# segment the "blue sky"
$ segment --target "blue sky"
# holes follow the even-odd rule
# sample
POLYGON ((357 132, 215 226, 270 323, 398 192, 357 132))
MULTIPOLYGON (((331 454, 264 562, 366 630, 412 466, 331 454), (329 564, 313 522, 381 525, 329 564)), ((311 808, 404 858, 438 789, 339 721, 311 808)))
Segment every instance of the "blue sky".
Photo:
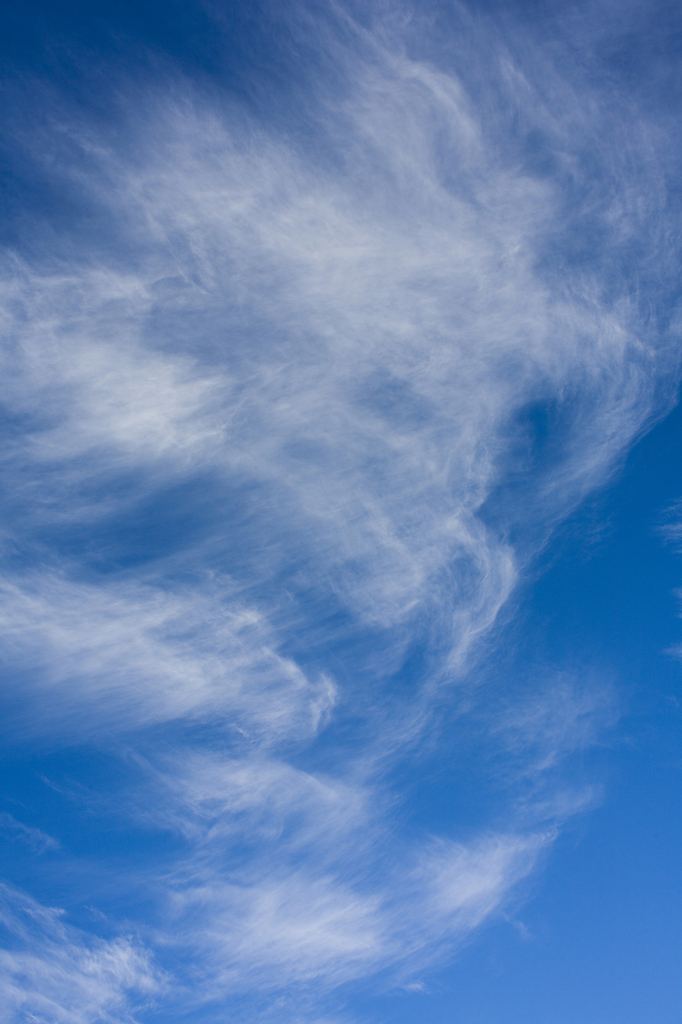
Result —
POLYGON ((680 898, 682 415, 680 411, 680 14, 672 4, 243 3, 43 4, 29 1, 3 14, 4 116, 1 655, 3 686, 2 736, 0 1021, 71 1024, 242 1021, 276 1024, 678 1024, 682 1020, 680 898))

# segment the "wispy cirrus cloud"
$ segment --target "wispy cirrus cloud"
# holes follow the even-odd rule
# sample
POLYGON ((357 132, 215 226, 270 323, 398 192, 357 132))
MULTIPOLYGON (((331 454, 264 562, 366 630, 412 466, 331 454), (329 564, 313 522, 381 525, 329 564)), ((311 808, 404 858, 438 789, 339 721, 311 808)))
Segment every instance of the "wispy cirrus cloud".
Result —
MULTIPOLYGON (((400 785, 391 774, 405 757, 418 762, 505 605, 558 522, 610 475, 634 440, 672 402, 680 355, 637 291, 618 254, 636 244, 666 276, 675 247, 652 226, 666 199, 651 130, 627 105, 599 107, 592 85, 577 73, 569 81, 539 53, 514 54, 513 42, 462 24, 492 69, 484 92, 462 71, 408 48, 398 22, 387 18, 369 30, 352 23, 344 42, 320 22, 316 46, 339 78, 335 92, 325 79, 305 109, 315 141, 289 124, 276 126, 181 79, 121 96, 117 139, 62 110, 55 125, 25 133, 32 158, 57 188, 75 185, 112 233, 51 246, 50 256, 11 253, 5 260, 4 402, 11 439, 3 463, 9 485, 0 619, 14 739, 133 746, 140 787, 132 808, 119 792, 108 801, 144 827, 181 837, 175 864, 144 868, 155 905, 146 924, 177 975, 174 999, 190 1014, 235 992, 316 988, 322 998, 340 984, 386 970, 405 982, 499 910, 553 839, 554 825, 587 801, 563 789, 526 791, 472 841, 427 832, 404 838, 400 785), (643 144, 646 160, 619 143, 628 132, 643 144)), ((548 773, 609 719, 609 702, 560 681, 525 702, 512 696, 482 726, 488 741, 514 753, 516 780, 548 773)), ((56 1002, 64 1020, 91 1020, 124 1002, 128 956, 145 976, 133 946, 105 947, 126 977, 89 1003, 80 995, 87 956, 65 932, 44 942, 49 968, 34 967, 37 990, 66 986, 56 1002)), ((120 887, 140 867, 120 862, 120 887)))
POLYGON ((505 900, 513 883, 526 876, 553 839, 552 829, 527 835, 487 835, 468 845, 427 837, 416 846, 392 835, 392 849, 386 844, 391 832, 391 794, 368 779, 339 780, 293 769, 290 765, 260 758, 230 759, 203 750, 153 773, 154 785, 146 799, 133 801, 161 826, 181 833, 189 843, 165 879, 169 894, 166 940, 180 959, 193 950, 192 961, 202 963, 202 999, 209 1003, 230 993, 299 990, 303 994, 311 985, 332 987, 386 968, 397 979, 409 978, 461 941, 505 900))
POLYGON ((27 844, 33 850, 40 852, 59 848, 59 843, 52 837, 41 830, 24 824, 9 813, 3 812, 0 815, 0 831, 11 838, 19 840, 27 844))
POLYGON ((61 911, 43 906, 19 891, 3 885, 0 890, 0 921, 7 941, 0 953, 0 991, 3 1003, 0 1019, 4 1021, 24 1020, 70 1024, 88 1024, 96 1020, 114 1024, 133 1021, 131 999, 141 1007, 162 990, 163 977, 153 965, 149 952, 128 937, 106 941, 94 939, 61 921, 61 911))
POLYGON ((4 658, 6 666, 20 673, 23 688, 30 681, 43 713, 15 725, 30 732, 59 729, 97 733, 103 727, 129 729, 180 718, 222 716, 229 724, 266 743, 291 734, 300 739, 313 734, 333 706, 336 692, 330 679, 323 677, 310 682, 297 665, 277 652, 271 627, 256 610, 221 600, 220 587, 198 590, 187 587, 175 593, 157 585, 77 583, 56 575, 38 574, 20 581, 5 579, 2 627, 6 642, 4 658))

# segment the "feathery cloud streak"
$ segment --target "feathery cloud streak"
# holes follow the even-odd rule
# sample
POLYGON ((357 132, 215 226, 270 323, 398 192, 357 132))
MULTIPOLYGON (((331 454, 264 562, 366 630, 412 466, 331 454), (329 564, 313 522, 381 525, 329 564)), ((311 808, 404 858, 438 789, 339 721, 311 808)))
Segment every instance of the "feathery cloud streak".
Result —
MULTIPOLYGON (((180 80, 127 97, 117 141, 63 111, 26 143, 61 188, 77 187, 111 233, 53 244, 49 258, 11 252, 5 257, 3 398, 13 437, 3 460, 10 486, 2 593, 10 728, 22 742, 125 744, 139 750, 136 811, 115 811, 177 837, 177 859, 162 869, 144 866, 156 903, 148 941, 166 955, 175 1012, 197 1014, 230 994, 315 985, 323 995, 340 984, 387 968, 404 980, 488 918, 547 846, 568 802, 538 808, 542 829, 510 815, 469 843, 447 836, 400 839, 400 794, 391 769, 418 751, 474 663, 478 647, 554 526, 613 471, 631 443, 669 405, 678 370, 673 348, 619 262, 618 249, 635 239, 665 276, 674 249, 651 227, 665 200, 650 129, 622 106, 617 110, 648 156, 638 161, 578 75, 569 82, 533 55, 523 62, 491 36, 474 40, 492 62, 484 100, 452 69, 408 55, 395 26, 349 27, 345 44, 321 25, 316 45, 342 84, 334 94, 323 80, 307 109, 317 142, 180 80), (553 169, 542 172, 522 154, 529 137, 540 138, 553 169), (590 219, 594 256, 578 259, 572 233, 590 219), (550 99, 540 100, 533 80, 542 70, 550 99)), ((557 736, 553 697, 544 709, 510 711, 508 725, 532 763, 545 735, 552 766, 587 734, 591 703, 557 736)), ((100 1005, 67 994, 62 1012, 95 1021, 100 1005)), ((118 886, 143 869, 120 860, 118 886)))

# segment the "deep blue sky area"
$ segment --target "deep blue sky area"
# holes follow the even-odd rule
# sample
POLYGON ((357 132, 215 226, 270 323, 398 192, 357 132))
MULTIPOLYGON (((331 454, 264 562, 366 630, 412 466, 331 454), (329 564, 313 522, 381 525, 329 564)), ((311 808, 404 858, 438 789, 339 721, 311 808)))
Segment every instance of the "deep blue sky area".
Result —
MULTIPOLYGON (((678 662, 669 649, 679 644, 679 552, 660 535, 681 490, 682 418, 679 406, 633 449, 616 481, 573 516, 539 560, 545 570, 522 600, 523 633, 536 658, 546 656, 581 673, 595 665, 611 676, 622 695, 619 731, 582 756, 577 770, 603 786, 596 807, 565 830, 542 874, 525 887, 524 901, 459 954, 453 965, 435 974, 429 982, 429 1020, 461 1024, 526 1024, 608 1024, 612 1022, 676 1024, 682 1017, 680 890, 679 864, 682 835, 682 681, 678 662)), ((410 1022, 423 1013, 424 994, 402 993, 378 1004, 385 1020, 410 1022)), ((444 806, 458 802, 448 794, 444 806)))
MULTIPOLYGON (((675 1024, 682 1016, 680 892, 679 858, 682 839, 682 685, 678 661, 667 651, 679 642, 679 555, 658 531, 681 489, 682 418, 678 407, 633 449, 618 480, 569 523, 541 559, 549 565, 524 602, 524 630, 560 663, 582 661, 612 673, 624 696, 619 734, 588 755, 589 772, 603 783, 603 798, 591 813, 566 830, 542 876, 531 883, 528 902, 467 949, 432 984, 432 1020, 484 1024, 500 1021, 557 1024, 655 1021, 675 1024)), ((402 996, 389 1005, 387 1020, 417 1020, 421 996, 402 996)))
POLYGON ((3 338, 0 377, 0 657, 2 741, 0 799, 0 1024, 210 1024, 682 1024, 682 432, 680 335, 682 15, 676 3, 326 2, 26 3, 0 12, 3 338))

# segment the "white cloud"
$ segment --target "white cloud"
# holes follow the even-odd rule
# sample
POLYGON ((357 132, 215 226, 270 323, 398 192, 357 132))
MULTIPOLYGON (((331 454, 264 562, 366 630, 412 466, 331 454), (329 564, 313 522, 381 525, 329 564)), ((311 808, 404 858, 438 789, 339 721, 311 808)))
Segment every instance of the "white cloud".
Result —
POLYGON ((31 684, 31 721, 16 719, 13 726, 21 732, 77 729, 82 736, 113 728, 140 728, 156 722, 217 716, 256 742, 276 740, 290 735, 300 740, 313 735, 334 705, 335 685, 325 676, 311 682, 296 664, 278 653, 272 629, 262 614, 229 598, 218 586, 201 590, 187 586, 179 592, 141 583, 75 583, 56 575, 42 574, 20 580, 0 580, 3 605, 0 626, 5 639, 4 663, 20 671, 22 691, 31 684))
POLYGON ((29 426, 20 455, 46 467, 51 463, 88 458, 95 461, 105 458, 108 472, 124 470, 130 460, 147 466, 161 460, 167 473, 174 462, 185 463, 208 446, 220 428, 207 417, 221 382, 199 375, 193 357, 169 359, 140 345, 140 327, 148 317, 153 302, 144 278, 99 266, 48 276, 40 275, 14 257, 6 261, 3 292, 8 342, 3 351, 3 397, 15 414, 25 416, 29 426))
POLYGON ((23 841, 34 851, 40 853, 50 850, 59 849, 59 842, 38 828, 28 826, 14 818, 14 816, 6 812, 0 812, 0 832, 4 832, 6 836, 23 841))
POLYGON ((616 689, 592 673, 585 673, 586 678, 578 681, 567 674, 547 671, 543 685, 532 689, 530 693, 516 696, 516 700, 503 699, 498 710, 498 719, 491 732, 500 736, 508 750, 519 758, 522 770, 530 774, 538 774, 557 767, 563 758, 574 750, 587 748, 595 744, 616 725, 620 713, 616 689))
MULTIPOLYGON (((407 54, 379 32, 364 38, 362 57, 332 46, 347 91, 313 110, 320 148, 260 125, 182 84, 131 101, 116 146, 81 125, 64 128, 80 151, 79 185, 118 225, 109 260, 87 243, 48 260, 7 258, 3 397, 17 431, 3 461, 14 494, 5 532, 8 551, 37 542, 29 567, 4 571, 0 617, 17 737, 48 731, 65 743, 175 722, 233 728, 231 755, 174 746, 171 767, 158 751, 137 760, 142 779, 135 820, 176 831, 186 845, 171 871, 148 878, 157 902, 159 948, 176 950, 202 978, 207 999, 232 991, 314 985, 321 991, 389 967, 406 979, 501 908, 515 883, 529 872, 553 835, 503 826, 465 845, 448 838, 399 841, 400 807, 387 776, 401 745, 420 736, 444 698, 442 685, 460 677, 554 525, 613 470, 633 440, 671 400, 678 359, 653 327, 612 251, 627 238, 650 239, 649 221, 660 199, 660 174, 620 160, 611 135, 594 148, 597 170, 586 184, 579 158, 607 121, 590 113, 588 87, 551 76, 552 100, 541 100, 529 74, 488 40, 505 98, 528 128, 541 126, 561 171, 541 177, 524 167, 499 114, 474 98, 456 76, 407 54), (60 549, 49 530, 109 525, 108 544, 124 546, 134 528, 125 516, 156 495, 158 533, 168 501, 191 503, 199 479, 213 511, 195 539, 179 536, 170 555, 136 571, 111 556, 109 573, 60 549), (566 259, 550 274, 547 252, 588 216, 610 237, 599 260, 566 259), (329 739, 327 771, 295 762, 338 706, 342 726, 356 725, 355 743, 329 739), (413 650, 425 651, 422 671, 405 697, 390 677, 413 650), (528 409, 549 409, 547 436, 534 438, 528 409), (566 212, 569 177, 576 207, 566 212)), ((37 1015, 78 1022, 125 1015, 125 988, 153 985, 145 954, 126 941, 90 946, 27 902, 46 924, 36 953, 7 953, 8 991, 17 1008, 33 983, 37 1015)), ((591 741, 601 709, 594 696, 554 684, 550 696, 509 708, 504 729, 486 724, 533 776, 556 766, 564 752, 591 741)), ((566 789, 534 796, 538 818, 556 821, 586 802, 566 789)))
POLYGON ((388 968, 405 980, 459 943, 503 904, 512 886, 529 873, 550 836, 500 837, 470 848, 442 842, 421 853, 415 865, 412 851, 400 868, 390 862, 383 877, 347 882, 339 871, 283 870, 281 865, 270 874, 222 881, 214 869, 204 885, 198 883, 174 890, 168 934, 176 944, 194 949, 194 958, 202 963, 214 998, 229 991, 275 990, 318 983, 327 988, 388 968))
POLYGON ((8 934, 8 940, 0 953, 0 1020, 8 1024, 30 1021, 39 1024, 126 1024, 133 1021, 134 1004, 143 1005, 162 990, 163 976, 154 968, 149 952, 130 938, 120 938, 109 941, 96 940, 61 921, 61 911, 45 907, 15 889, 2 885, 0 889, 0 922, 8 934))
POLYGON ((457 81, 422 64, 382 53, 375 65, 355 68, 354 88, 331 127, 353 156, 340 175, 306 164, 287 142, 239 126, 194 102, 158 103, 144 115, 151 140, 134 162, 100 147, 101 163, 92 165, 91 185, 106 203, 98 175, 116 185, 109 190, 131 243, 149 254, 136 275, 94 267, 57 279, 26 272, 21 289, 29 322, 18 330, 20 384, 9 374, 8 401, 21 411, 39 408, 44 429, 32 431, 24 458, 68 461, 67 480, 72 485, 76 458, 91 455, 80 473, 110 474, 141 466, 154 478, 214 466, 238 488, 248 480, 261 486, 256 514, 268 551, 293 538, 294 561, 313 557, 315 583, 335 593, 361 619, 384 627, 445 602, 448 609, 454 666, 507 598, 528 551, 511 549, 476 516, 483 502, 511 471, 523 471, 516 417, 530 402, 564 403, 565 427, 550 470, 538 480, 531 508, 509 506, 502 513, 502 532, 529 516, 549 526, 601 480, 651 415, 665 358, 657 365, 648 326, 625 295, 606 301, 598 277, 567 271, 560 289, 551 290, 536 268, 539 253, 556 226, 561 201, 555 186, 501 165, 484 139, 473 104, 457 81), (436 142, 443 133, 458 176, 449 183, 436 142))
POLYGON ((388 968, 401 984, 460 942, 476 927, 504 906, 515 883, 528 874, 553 837, 552 832, 523 835, 491 835, 465 845, 439 839, 418 844, 401 838, 393 822, 394 798, 386 786, 357 776, 343 781, 297 770, 286 764, 257 757, 238 761, 205 750, 173 757, 160 771, 144 765, 148 788, 135 792, 127 802, 138 818, 175 831, 187 839, 187 849, 163 879, 170 900, 159 928, 160 945, 174 951, 178 965, 201 963, 200 1001, 216 1001, 230 993, 324 989, 388 968))

